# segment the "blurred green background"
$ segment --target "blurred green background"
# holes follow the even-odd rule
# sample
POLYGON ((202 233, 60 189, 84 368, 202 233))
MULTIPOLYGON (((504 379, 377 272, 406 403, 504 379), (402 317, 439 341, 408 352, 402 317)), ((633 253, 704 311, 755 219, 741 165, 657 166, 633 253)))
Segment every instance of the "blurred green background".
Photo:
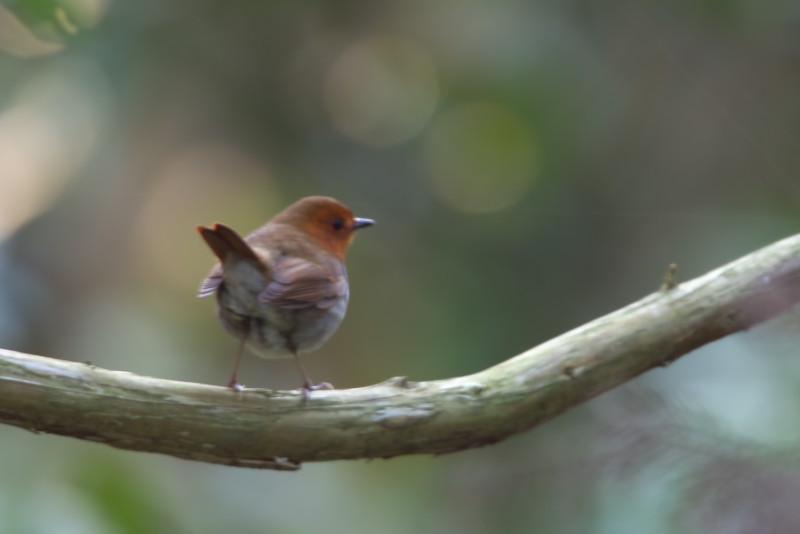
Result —
MULTIPOLYGON (((685 280, 798 231, 800 180, 800 5, 782 0, 443 1, 424 2, 16 0, 0 6, 0 346, 158 377, 226 384, 236 346, 216 322, 211 301, 194 298, 213 257, 192 228, 219 220, 247 233, 302 195, 332 195, 380 225, 359 234, 348 260, 352 295, 348 317, 332 341, 304 362, 313 379, 345 388, 369 385, 399 374, 426 381, 476 372, 652 292, 672 261, 685 280)), ((293 474, 218 467, 0 427, 0 533, 324 533, 379 532, 739 533, 800 532, 798 448, 800 441, 800 368, 797 312, 750 331, 718 342, 501 444, 441 457, 407 457, 384 461, 308 464, 293 474)), ((292 363, 247 357, 239 378, 250 387, 294 388, 299 381, 292 363)))

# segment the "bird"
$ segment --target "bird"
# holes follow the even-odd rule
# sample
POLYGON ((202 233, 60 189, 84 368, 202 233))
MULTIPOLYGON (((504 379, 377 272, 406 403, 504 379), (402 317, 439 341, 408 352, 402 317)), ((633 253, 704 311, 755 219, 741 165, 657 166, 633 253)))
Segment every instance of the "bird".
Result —
POLYGON ((198 292, 199 297, 216 296, 217 315, 224 329, 240 343, 228 388, 241 392, 246 388, 238 382, 238 370, 245 347, 262 358, 293 358, 302 377, 302 393, 307 398, 309 391, 333 388, 329 383, 312 384, 298 355, 318 349, 335 333, 344 318, 349 300, 349 283, 344 259, 357 230, 374 225, 374 220, 355 216, 350 208, 332 197, 310 196, 299 200, 276 215, 263 226, 243 238, 228 226, 217 222, 212 227, 196 226, 197 230, 219 261, 203 281, 198 292))

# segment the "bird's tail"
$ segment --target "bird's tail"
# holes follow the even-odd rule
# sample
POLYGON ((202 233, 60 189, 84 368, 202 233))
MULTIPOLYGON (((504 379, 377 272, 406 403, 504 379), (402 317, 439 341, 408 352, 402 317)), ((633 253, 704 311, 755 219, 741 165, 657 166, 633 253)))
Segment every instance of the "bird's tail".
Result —
POLYGON ((208 277, 204 280, 198 293, 200 297, 210 296, 217 292, 223 282, 225 273, 231 272, 233 276, 237 276, 236 272, 241 272, 242 267, 248 264, 252 267, 244 271, 251 273, 255 271, 263 273, 263 262, 260 262, 255 252, 234 230, 218 222, 213 228, 198 226, 197 230, 220 261, 212 270, 208 277))
POLYGON ((218 258, 224 264, 227 259, 232 259, 228 256, 233 253, 237 259, 244 260, 250 260, 258 263, 258 258, 250 246, 233 230, 227 226, 220 223, 216 223, 213 228, 209 228, 198 226, 197 230, 218 258))

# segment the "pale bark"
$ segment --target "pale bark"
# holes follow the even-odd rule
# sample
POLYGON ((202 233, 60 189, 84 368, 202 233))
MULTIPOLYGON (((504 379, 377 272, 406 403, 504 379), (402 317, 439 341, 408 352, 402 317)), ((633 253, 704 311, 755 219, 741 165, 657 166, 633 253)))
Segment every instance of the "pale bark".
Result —
MULTIPOLYGON (((531 428, 654 367, 662 366, 705 344, 750 327, 788 309, 800 299, 800 236, 794 236, 762 249, 696 279, 675 285, 667 282, 662 289, 622 309, 584 325, 488 369, 469 376, 429 382, 412 382, 400 377, 366 388, 312 392, 307 402, 299 392, 247 389, 241 395, 223 387, 164 380, 97 368, 90 365, 0 350, 0 422, 36 431, 53 433, 107 444, 124 449, 162 453, 193 460, 245 467, 291 470, 308 461, 388 457, 406 454, 437 454, 490 444, 531 428)), ((540 311, 531 304, 531 321, 540 311)))

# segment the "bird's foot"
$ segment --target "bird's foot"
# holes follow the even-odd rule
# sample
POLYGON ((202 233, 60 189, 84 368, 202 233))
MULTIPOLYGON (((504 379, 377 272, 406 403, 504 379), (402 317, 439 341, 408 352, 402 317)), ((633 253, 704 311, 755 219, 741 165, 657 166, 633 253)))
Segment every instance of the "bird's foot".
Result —
POLYGON ((240 383, 235 379, 233 379, 228 383, 227 387, 234 391, 234 392, 241 393, 246 389, 246 386, 240 383))
POLYGON ((308 383, 304 383, 301 389, 307 391, 330 390, 335 389, 331 383, 327 382, 322 382, 316 385, 309 382, 308 383))
POLYGON ((322 382, 318 384, 314 384, 309 381, 307 381, 301 386, 300 390, 303 396, 304 402, 308 400, 311 391, 328 390, 336 389, 331 383, 327 382, 322 382))

